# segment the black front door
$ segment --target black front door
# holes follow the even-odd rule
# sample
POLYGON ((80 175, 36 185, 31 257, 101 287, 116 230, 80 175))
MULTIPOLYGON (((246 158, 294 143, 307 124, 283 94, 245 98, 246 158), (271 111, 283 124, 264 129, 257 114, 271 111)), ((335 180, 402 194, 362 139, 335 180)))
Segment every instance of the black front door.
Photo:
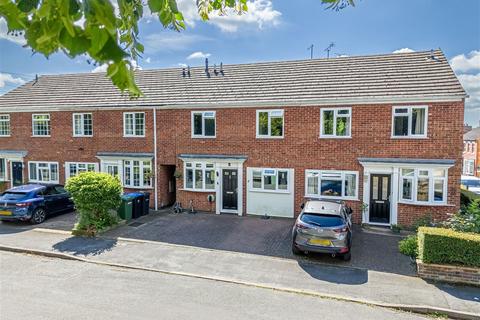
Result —
POLYGON ((238 183, 238 173, 237 169, 223 169, 222 189, 223 189, 222 193, 223 199, 223 206, 222 204, 223 209, 232 210, 238 210, 238 203, 237 199, 238 195, 237 193, 238 183))
POLYGON ((371 174, 370 197, 370 204, 369 215, 370 213, 369 221, 377 223, 390 223, 390 204, 391 182, 391 175, 385 174, 371 174))
POLYGON ((23 166, 22 162, 11 162, 12 170, 12 185, 14 186, 18 186, 23 184, 23 166))

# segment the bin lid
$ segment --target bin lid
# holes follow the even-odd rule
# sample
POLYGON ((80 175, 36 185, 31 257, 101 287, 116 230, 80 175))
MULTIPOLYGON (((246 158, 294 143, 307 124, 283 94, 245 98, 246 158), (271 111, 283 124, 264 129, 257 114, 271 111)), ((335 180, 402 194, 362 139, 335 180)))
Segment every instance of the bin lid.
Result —
POLYGON ((121 197, 122 200, 127 200, 127 201, 135 199, 137 197, 133 194, 123 194, 121 197))

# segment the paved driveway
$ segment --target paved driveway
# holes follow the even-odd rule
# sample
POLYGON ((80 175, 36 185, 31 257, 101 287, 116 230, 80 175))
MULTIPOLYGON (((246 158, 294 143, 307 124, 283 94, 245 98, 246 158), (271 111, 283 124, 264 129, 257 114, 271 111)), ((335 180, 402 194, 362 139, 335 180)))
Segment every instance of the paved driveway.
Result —
POLYGON ((42 228, 59 230, 70 231, 73 227, 76 221, 76 216, 75 212, 68 212, 50 216, 41 224, 37 225, 33 225, 28 222, 17 221, 11 222, 0 221, 0 234, 18 233, 36 228, 42 228))
POLYGON ((392 234, 382 234, 366 231, 355 225, 351 262, 345 262, 327 255, 313 254, 298 257, 291 254, 291 229, 295 220, 290 219, 272 218, 265 220, 255 216, 240 217, 235 215, 193 214, 171 214, 167 211, 148 215, 105 233, 106 237, 122 237, 163 242, 214 249, 281 257, 300 260, 306 260, 323 263, 348 266, 406 275, 415 275, 415 270, 409 258, 398 252, 398 242, 402 237, 392 234))

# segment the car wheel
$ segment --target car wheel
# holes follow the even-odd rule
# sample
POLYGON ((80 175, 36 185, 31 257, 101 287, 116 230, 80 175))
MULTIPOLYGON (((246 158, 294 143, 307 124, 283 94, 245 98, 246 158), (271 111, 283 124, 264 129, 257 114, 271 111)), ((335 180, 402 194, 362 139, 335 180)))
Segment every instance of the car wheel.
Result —
POLYGON ((39 224, 45 221, 46 217, 46 212, 44 208, 37 208, 33 213, 31 218, 30 221, 33 224, 39 224))
POLYGON ((348 252, 342 255, 342 259, 345 261, 350 261, 351 259, 351 254, 352 253, 348 252))
POLYGON ((296 247, 294 243, 292 243, 292 253, 295 255, 300 255, 302 252, 296 247))

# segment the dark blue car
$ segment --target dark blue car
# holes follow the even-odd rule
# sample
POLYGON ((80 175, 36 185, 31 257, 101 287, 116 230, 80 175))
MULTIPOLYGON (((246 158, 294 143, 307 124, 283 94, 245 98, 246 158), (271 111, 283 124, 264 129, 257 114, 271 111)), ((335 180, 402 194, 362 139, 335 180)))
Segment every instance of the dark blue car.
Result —
POLYGON ((69 193, 65 190, 63 186, 58 184, 29 184, 12 188, 4 192, 0 197, 0 220, 12 221, 16 220, 25 221, 29 221, 34 224, 42 223, 48 215, 56 213, 71 211, 75 208, 69 193))

